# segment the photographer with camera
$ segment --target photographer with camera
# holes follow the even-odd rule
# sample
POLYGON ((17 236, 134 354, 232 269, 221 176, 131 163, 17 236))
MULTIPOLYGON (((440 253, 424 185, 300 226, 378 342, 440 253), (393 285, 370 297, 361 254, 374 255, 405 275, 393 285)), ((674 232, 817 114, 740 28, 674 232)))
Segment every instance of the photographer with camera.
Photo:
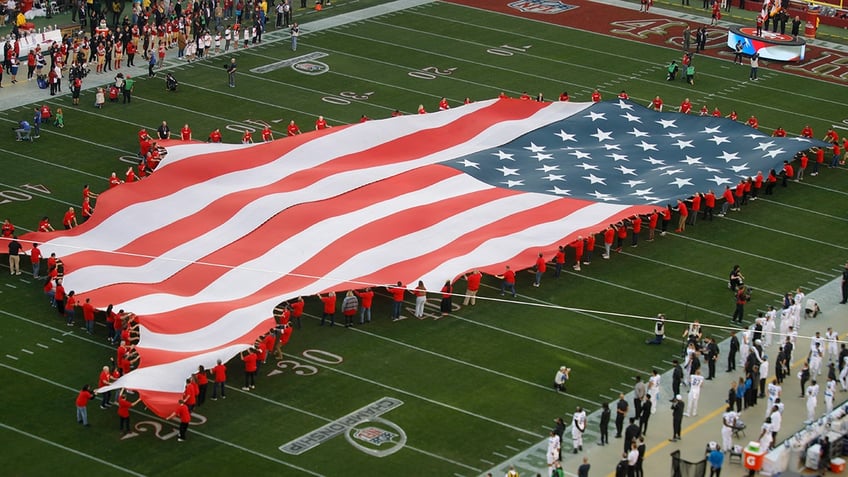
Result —
POLYGON ((742 325, 744 314, 744 305, 751 300, 753 289, 750 289, 743 284, 738 287, 736 294, 736 307, 732 317, 731 322, 735 322, 742 325))

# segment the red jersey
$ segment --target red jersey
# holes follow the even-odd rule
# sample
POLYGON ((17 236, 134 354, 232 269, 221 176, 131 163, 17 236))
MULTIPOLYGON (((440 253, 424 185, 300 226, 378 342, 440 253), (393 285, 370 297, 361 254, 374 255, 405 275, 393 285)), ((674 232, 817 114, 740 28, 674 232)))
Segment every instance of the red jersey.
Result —
POLYGON ((220 143, 222 140, 222 136, 219 130, 216 130, 209 134, 209 141, 213 143, 220 143))
POLYGON ((719 109, 717 108, 715 108, 712 113, 712 116, 715 117, 721 117, 721 113, 719 109))
POLYGON ((226 382, 226 366, 223 364, 217 364, 212 370, 215 382, 226 382))
POLYGON ((641 232, 642 221, 641 217, 637 216, 632 220, 632 228, 634 233, 637 234, 641 232))
POLYGON ((450 107, 446 99, 442 98, 444 99, 440 100, 438 106, 439 110, 446 110, 450 108, 450 107))
POLYGON ((801 155, 800 162, 800 167, 801 169, 805 169, 807 167, 808 163, 808 158, 806 154, 805 153, 801 155))
POLYGON ((709 113, 709 111, 706 105, 704 105, 700 110, 700 116, 707 116, 709 113))
POLYGON ((818 148, 816 152, 816 162, 820 164, 824 163, 824 149, 820 148, 818 148))
POLYGON ((546 262, 544 258, 540 256, 540 257, 537 258, 536 264, 536 268, 538 272, 544 273, 546 270, 546 262))
POLYGON ((132 403, 128 400, 122 395, 118 398, 118 407, 117 414, 121 417, 125 418, 129 418, 130 412, 130 408, 132 407, 132 403))
POLYGON ((503 278, 506 283, 514 284, 515 282, 515 273, 513 270, 509 269, 504 272, 503 278))
POLYGON ((748 120, 746 124, 755 129, 758 129, 758 121, 756 117, 752 116, 748 119, 748 120))
POLYGON ((736 112, 734 111, 730 113, 729 118, 734 121, 736 121, 738 118, 738 116, 736 112))
POLYGON ((653 109, 657 111, 661 111, 663 106, 663 102, 661 98, 657 97, 652 100, 652 105, 653 109))
POLYGON ((2 225, 2 237, 7 238, 11 238, 14 233, 15 228, 13 224, 10 222, 6 223, 5 221, 2 225))
POLYGON ((186 404, 180 404, 175 412, 179 418, 181 423, 190 423, 191 419, 191 414, 186 404))
POLYGON ((95 309, 93 305, 89 302, 85 302, 82 306, 83 316, 85 321, 93 321, 95 318, 95 309))
POLYGON ((287 134, 288 136, 292 136, 298 134, 301 132, 299 128, 296 124, 292 123, 290 123, 287 128, 287 134))
POLYGON ((269 127, 265 127, 262 131, 262 140, 265 142, 271 141, 273 137, 272 132, 269 127))
POLYGON ((592 234, 588 236, 586 240, 585 249, 591 252, 593 249, 594 251, 595 243, 595 238, 594 234, 592 234))
POLYGON ((687 101, 683 101, 680 106, 679 111, 680 112, 684 114, 689 114, 691 111, 692 107, 691 102, 687 101))
POLYGON ((592 103, 593 102, 600 102, 602 98, 601 99, 601 95, 598 91, 594 91, 591 96, 592 103))
POLYGON ((38 231, 42 232, 46 232, 50 231, 51 227, 48 219, 43 219, 39 221, 38 230, 38 231))
POLYGON ((735 203, 735 200, 733 196, 733 191, 728 188, 724 191, 723 195, 723 199, 731 205, 735 203))
POLYGON ((557 252, 554 259, 555 263, 561 265, 565 263, 565 254, 562 249, 561 247, 557 252))
POLYGON ((323 307, 324 313, 331 314, 335 312, 336 303, 336 299, 335 295, 328 295, 320 298, 323 303, 323 307))
POLYGON ((130 168, 127 172, 125 180, 126 183, 131 183, 136 181, 136 176, 134 171, 130 168))
POLYGON ((69 210, 65 214, 63 220, 63 224, 67 227, 71 227, 74 225, 75 221, 75 214, 74 212, 69 210))
POLYGON ((467 276, 467 290, 471 291, 475 291, 479 290, 480 285, 482 277, 482 273, 472 273, 467 276))
POLYGON ((109 187, 110 189, 120 185, 120 179, 117 178, 117 176, 112 176, 114 177, 110 177, 109 182, 109 187))
POLYGON ((86 407, 90 399, 94 397, 94 395, 91 391, 87 390, 81 390, 77 397, 75 402, 77 407, 86 407))
POLYGON ((696 212, 700 211, 701 205, 701 199, 702 201, 700 194, 695 194, 692 199, 692 205, 691 207, 692 211, 696 212))
POLYGON ((614 240, 615 235, 615 231, 612 227, 608 228, 604 231, 604 243, 607 244, 612 244, 614 240))
POLYGON ((192 132, 190 128, 186 126, 182 128, 181 127, 180 134, 181 140, 186 141, 187 141, 191 140, 191 136, 192 132))
POLYGON ((356 290, 355 295, 361 299, 361 304, 363 308, 371 308, 374 294, 374 292, 369 290, 361 292, 357 291, 356 290))
MULTIPOLYGON (((298 318, 302 316, 305 302, 301 300, 298 300, 291 303, 292 315, 294 318, 298 318)), ((363 307, 365 301, 363 298, 363 307)), ((373 291, 370 295, 373 296, 373 291)), ((370 306, 370 299, 369 304, 370 306)))
POLYGON ((655 229, 657 225, 659 217, 659 214, 655 211, 654 211, 650 214, 649 219, 649 229, 655 229))
POLYGON ((322 118, 321 118, 315 121, 316 130, 321 130, 327 128, 327 123, 325 122, 327 121, 322 118))
POLYGON ((762 187, 763 180, 763 176, 762 173, 758 173, 754 180, 754 187, 758 189, 762 187))
POLYGON ((251 143, 252 141, 252 135, 250 131, 245 131, 242 138, 242 143, 251 143))
POLYGON ((104 387, 104 386, 108 385, 111 379, 111 375, 107 368, 106 370, 101 371, 101 372, 98 379, 98 388, 104 387))
POLYGON ((562 93, 559 97, 559 101, 567 102, 570 99, 568 94, 566 93, 562 93))
POLYGON ((36 264, 34 263, 39 263, 41 258, 41 253, 40 249, 34 246, 31 250, 30 253, 30 257, 31 263, 36 264))
POLYGON ((629 99, 629 95, 625 92, 623 91, 618 95, 618 99, 624 100, 628 100, 629 99))
POLYGON ((714 208, 716 199, 715 195, 713 192, 709 192, 705 194, 704 199, 706 207, 714 208))
POLYGON ((426 114, 426 111, 424 107, 422 106, 420 106, 417 111, 419 115, 420 114, 426 114))
POLYGON ((392 286, 394 287, 389 287, 388 291, 392 294, 394 301, 398 302, 403 301, 405 292, 405 288, 401 286, 392 286))
POLYGON ((772 136, 775 137, 786 137, 786 132, 782 127, 778 127, 778 128, 774 130, 772 136))
POLYGON ((242 357, 245 365, 245 372, 255 372, 257 369, 257 361, 258 357, 256 353, 250 352, 250 353, 242 357))
POLYGON ((808 125, 802 129, 801 133, 801 137, 810 138, 814 137, 813 136, 813 132, 812 128, 808 125))
POLYGON ((579 261, 583 254, 584 247, 584 243, 582 239, 578 239, 571 243, 570 246, 575 249, 575 254, 577 261, 579 261))

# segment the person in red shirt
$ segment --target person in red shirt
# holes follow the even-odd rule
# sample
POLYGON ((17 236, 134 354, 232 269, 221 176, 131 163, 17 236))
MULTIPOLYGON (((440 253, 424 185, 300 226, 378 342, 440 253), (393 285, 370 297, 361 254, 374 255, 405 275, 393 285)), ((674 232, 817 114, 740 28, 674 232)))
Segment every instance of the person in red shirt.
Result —
POLYGON ((686 205, 686 203, 679 199, 677 199, 677 212, 678 216, 677 225, 677 230, 674 231, 678 233, 686 231, 686 222, 689 218, 689 209, 686 205))
POLYGON ((614 241, 615 234, 615 230, 614 226, 610 225, 605 229, 603 233, 604 241, 605 252, 601 257, 605 259, 610 259, 610 253, 612 245, 614 241))
POLYGON ((446 98, 444 97, 439 101, 438 105, 438 109, 441 111, 449 109, 450 107, 446 98))
POLYGON ((530 95, 525 91, 519 96, 520 101, 521 100, 523 100, 528 101, 532 99, 530 95))
POLYGON ((794 176, 794 169, 789 162, 785 160, 783 164, 782 179, 781 183, 782 187, 788 187, 788 180, 794 176))
MULTIPOLYGON (((97 389, 102 388, 110 384, 112 380, 112 378, 109 366, 103 366, 100 374, 99 375, 97 389)), ((111 395, 111 391, 101 392, 102 398, 100 408, 105 409, 110 405, 111 395)))
POLYGON ((649 222, 648 227, 649 233, 648 242, 652 242, 654 240, 655 232, 659 218, 658 210, 654 209, 648 218, 649 222))
POLYGON ((823 148, 815 147, 811 150, 814 151, 816 155, 816 157, 813 169, 811 176, 817 176, 819 172, 819 167, 823 166, 824 160, 825 152, 823 148))
POLYGON ((772 137, 786 137, 786 133, 785 129, 779 126, 779 127, 774 130, 772 134, 772 137))
POLYGON ((615 227, 617 238, 617 242, 615 252, 621 252, 623 248, 623 244, 627 237, 627 228, 624 222, 619 222, 615 227))
POLYGON ((838 142, 839 138, 838 133, 835 132, 834 129, 830 128, 822 140, 826 142, 831 143, 838 142))
POLYGON ((249 130, 245 130, 243 134, 242 140, 242 144, 251 144, 253 143, 252 134, 249 130))
POLYGON ((320 294, 315 295, 323 302, 323 312, 320 326, 324 326, 325 321, 328 317, 330 320, 330 327, 334 326, 334 316, 336 305, 336 297, 335 293, 331 291, 325 297, 320 294))
POLYGON ((90 199, 87 198, 83 199, 81 210, 82 220, 83 224, 90 218, 93 212, 93 208, 92 208, 90 203, 90 199))
POLYGON ((584 246, 584 255, 583 264, 586 265, 590 264, 595 246, 595 235, 596 234, 592 233, 586 238, 586 242, 584 246))
POLYGON ((324 116, 319 116, 315 123, 315 130, 322 130, 327 128, 328 126, 326 120, 322 117, 324 116))
MULTIPOLYGON (((423 319, 424 313, 424 309, 427 300, 426 296, 427 294, 427 290, 422 280, 419 280, 417 286, 411 291, 415 298, 415 306, 414 315, 416 318, 423 319)), ((344 303, 343 306, 344 309, 344 303)))
POLYGON ((51 232, 55 230, 52 226, 49 221, 49 219, 47 216, 43 216, 41 220, 39 221, 38 230, 40 232, 51 232))
POLYGON ((75 399, 77 422, 87 427, 89 426, 87 415, 87 406, 89 401, 94 397, 94 393, 90 389, 89 385, 85 384, 75 399))
POLYGON ((813 134, 814 134, 812 129, 809 125, 805 125, 803 129, 801 131, 800 136, 804 138, 813 138, 813 134))
POLYGON ((125 396, 124 391, 122 388, 118 395, 117 403, 118 407, 117 413, 119 417, 119 428, 123 434, 127 434, 131 431, 130 420, 130 409, 140 402, 140 398, 135 401, 129 401, 125 396))
POLYGON ((482 278, 482 273, 478 270, 475 269, 463 277, 467 282, 466 294, 463 301, 463 306, 469 305, 474 306, 476 303, 476 296, 479 290, 482 278))
POLYGON ((648 106, 658 112, 662 112, 663 105, 663 101, 659 95, 657 95, 651 102, 648 106))
POLYGON ((555 278, 559 278, 563 266, 565 262, 565 246, 559 246, 554 258, 555 269, 554 276, 555 278))
POLYGON ((733 192, 728 184, 725 189, 722 196, 725 202, 724 203, 721 212, 717 215, 721 217, 726 215, 728 211, 734 208, 735 201, 733 192))
MULTIPOLYGON (((56 307, 59 315, 64 318, 64 305, 66 297, 64 288, 60 279, 56 279, 58 280, 54 280, 55 286, 53 290, 52 301, 52 306, 56 307)), ((47 288, 45 285, 45 289, 47 288)))
POLYGON ((75 323, 74 319, 75 317, 75 309, 77 301, 75 295, 75 291, 71 290, 71 291, 67 293, 64 306, 65 316, 67 319, 67 325, 72 327, 75 323))
POLYGON ((116 187, 122 183, 120 179, 118 178, 117 177, 116 172, 112 172, 110 177, 109 180, 109 188, 111 189, 115 187, 116 187))
POLYGON ((730 114, 726 116, 726 117, 731 119, 733 121, 737 121, 738 119, 738 115, 735 110, 732 110, 730 114))
POLYGON ((799 161, 799 166, 796 177, 796 181, 802 181, 803 179, 804 173, 809 161, 808 157, 805 152, 802 152, 799 161))
POLYGON ((187 378, 182 399, 188 407, 189 411, 193 411, 193 410, 197 403, 197 397, 199 393, 198 389, 195 382, 193 378, 187 378))
POLYGON ((629 96, 624 89, 618 95, 618 99, 624 100, 628 100, 629 98, 629 96))
POLYGON ((133 168, 129 167, 126 173, 125 179, 125 183, 132 183, 136 181, 137 179, 133 168))
POLYGON ((97 198, 98 194, 92 193, 88 184, 85 184, 83 188, 82 194, 82 198, 84 199, 89 198, 97 198))
POLYGON ((369 323, 371 322, 371 310, 374 294, 374 292, 370 288, 366 288, 362 291, 355 291, 354 293, 361 301, 360 324, 369 323))
POLYGON ((565 91, 559 95, 559 101, 566 102, 568 102, 570 98, 569 97, 568 93, 565 91))
POLYGON ((741 206, 744 205, 745 180, 743 177, 736 186, 734 190, 735 209, 731 209, 736 211, 741 210, 741 206))
POLYGON ((717 106, 713 111, 712 114, 713 117, 719 118, 722 116, 721 112, 717 106))
POLYGON ((192 132, 188 124, 187 123, 181 128, 180 132, 180 136, 181 140, 186 141, 191 141, 192 139, 192 132))
POLYGON ((63 218, 63 225, 66 230, 72 229, 74 227, 78 226, 77 220, 75 215, 75 211, 73 207, 69 207, 68 211, 65 214, 63 218))
POLYGON ((574 248, 575 254, 575 264, 571 267, 576 271, 581 271, 581 264, 583 256, 584 249, 585 243, 581 234, 578 238, 569 245, 574 248))
POLYGON ((773 190, 777 182, 777 174, 775 170, 771 169, 766 179, 766 184, 765 195, 773 195, 773 190))
POLYGON ((636 215, 631 218, 631 226, 632 230, 631 241, 631 247, 638 247, 638 239, 641 232, 642 223, 642 219, 640 215, 636 215))
POLYGON ((165 419, 168 420, 178 416, 180 422, 179 431, 178 442, 182 442, 186 440, 188 427, 191 420, 191 412, 186 404, 183 400, 180 400, 177 409, 165 419))
MULTIPOLYGON (((298 298, 291 302, 290 305, 292 311, 291 318, 297 328, 300 329, 302 324, 301 323, 301 319, 304 309, 305 302, 302 297, 298 297, 298 298)), ((371 298, 373 298, 373 291, 368 300, 368 320, 370 323, 370 312, 371 298)), ((365 305, 365 298, 362 298, 363 302, 363 308, 365 305)), ((371 289, 366 289, 367 292, 371 289)), ((363 315, 364 317, 364 310, 363 315)))
POLYGON ((440 291, 441 291, 442 295, 440 303, 440 311, 442 317, 446 316, 452 312, 452 284, 450 280, 446 280, 446 281, 440 291))
POLYGON ((90 303, 90 298, 86 298, 86 299, 82 306, 82 311, 84 319, 86 329, 88 334, 93 335, 94 333, 95 314, 95 310, 94 306, 90 303))
POLYGON ((543 257, 543 253, 539 253, 535 265, 535 280, 533 284, 534 287, 539 287, 540 285, 541 279, 543 275, 546 270, 546 261, 543 257))
POLYGON ((691 200, 691 204, 689 218, 689 224, 695 226, 696 222, 701 209, 702 195, 699 193, 695 193, 691 200))
POLYGON ((300 129, 297 125, 294 120, 291 120, 287 128, 287 136, 293 136, 298 134, 302 134, 300 129))
POLYGON ((757 118, 753 115, 747 120, 746 124, 751 127, 755 129, 758 129, 758 122, 757 118))
POLYGON ((400 315, 405 293, 406 290, 401 281, 398 281, 396 285, 392 286, 386 286, 387 291, 393 296, 392 312, 391 316, 393 321, 397 321, 401 319, 400 315))
POLYGON ((212 368, 212 372, 214 379, 213 385, 212 400, 217 400, 217 396, 219 391, 222 399, 226 399, 225 392, 227 378, 226 373, 226 367, 219 358, 216 365, 212 368))
POLYGON ((503 274, 496 277, 502 279, 501 292, 500 294, 502 297, 507 289, 511 291, 513 297, 517 296, 516 295, 515 287, 516 279, 514 271, 507 265, 503 274))
POLYGON ((669 203, 663 211, 662 216, 661 231, 660 235, 665 236, 672 218, 672 209, 669 203))
POLYGON ((504 91, 501 91, 498 96, 499 99, 504 99, 508 98, 504 91))
POLYGON ((423 105, 424 104, 420 104, 418 108, 417 107, 417 112, 419 115, 424 114, 428 113, 427 112, 423 105))
POLYGON ((699 113, 700 116, 707 116, 709 115, 709 111, 707 106, 705 105, 703 105, 699 113))
POLYGON ((38 249, 39 244, 34 242, 30 251, 30 257, 32 268, 33 279, 40 279, 39 275, 41 256, 41 252, 39 248, 38 249))
POLYGON ((402 116, 403 114, 402 112, 397 109, 396 109, 391 113, 390 117, 395 117, 402 116))
POLYGON ((255 389, 255 378, 257 371, 257 364, 258 356, 253 348, 241 353, 241 358, 244 363, 245 369, 245 385, 241 388, 245 390, 255 389))
POLYGON ((692 106, 692 105, 688 97, 684 99, 679 108, 679 112, 684 114, 688 114, 691 112, 692 106))
POLYGON ((837 139, 833 142, 832 151, 833 157, 832 162, 830 166, 832 168, 836 168, 839 162, 841 153, 839 144, 837 139))
POLYGON ((600 102, 602 99, 601 95, 598 89, 596 89, 592 92, 591 97, 591 101, 595 103, 600 102))
POLYGON ((215 129, 209 134, 208 141, 206 142, 217 143, 221 143, 222 141, 222 135, 219 129, 215 129))
POLYGON ((704 196, 704 202, 705 206, 704 215, 704 219, 707 220, 707 217, 711 222, 713 219, 713 213, 715 206, 716 202, 716 198, 715 194, 711 188, 704 196))
POLYGON ((273 140, 273 134, 270 128, 270 126, 266 125, 263 129, 261 135, 262 133, 262 138, 263 142, 269 142, 273 140))
POLYGON ((764 180, 762 172, 758 171, 756 176, 753 178, 753 182, 751 185, 751 191, 750 189, 751 196, 751 200, 757 200, 764 180))

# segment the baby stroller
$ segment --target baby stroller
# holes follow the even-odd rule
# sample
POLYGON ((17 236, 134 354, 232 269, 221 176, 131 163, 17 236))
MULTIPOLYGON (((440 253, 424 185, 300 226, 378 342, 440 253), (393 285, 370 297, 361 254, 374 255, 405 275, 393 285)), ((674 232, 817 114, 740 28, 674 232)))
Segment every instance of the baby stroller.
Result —
POLYGON ((178 86, 178 82, 175 78, 171 73, 167 73, 165 81, 166 81, 166 90, 169 91, 174 92, 176 91, 178 86))
POLYGON ((821 314, 822 312, 818 304, 815 300, 811 298, 807 298, 805 305, 805 318, 814 318, 821 314))

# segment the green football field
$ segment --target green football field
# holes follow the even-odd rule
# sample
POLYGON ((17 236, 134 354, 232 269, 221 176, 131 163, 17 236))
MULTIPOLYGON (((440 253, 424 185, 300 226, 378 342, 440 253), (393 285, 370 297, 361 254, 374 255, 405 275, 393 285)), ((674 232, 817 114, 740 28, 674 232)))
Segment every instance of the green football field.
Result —
MULTIPOLYGON (((174 422, 166 422, 139 406, 133 416, 134 433, 121 437, 115 410, 89 405, 90 429, 74 421, 74 396, 84 383, 96 384, 98 372, 114 353, 102 325, 93 337, 60 321, 31 277, 3 275, 0 291, 0 387, 4 400, 0 423, 7 475, 42 475, 53 472, 158 475, 197 472, 220 474, 244 471, 285 475, 478 475, 502 463, 546 437, 553 419, 584 405, 590 412, 632 387, 634 375, 667 368, 682 344, 674 338, 658 348, 643 345, 652 335, 652 317, 661 312, 677 323, 698 319, 711 326, 706 333, 723 339, 735 304, 725 282, 731 266, 739 263, 755 292, 749 316, 794 288, 816 289, 836 277, 846 257, 846 168, 829 169, 749 205, 741 212, 647 242, 602 261, 597 250, 592 264, 554 280, 549 271, 540 288, 531 287, 532 274, 519 273, 517 300, 500 298, 497 279, 487 276, 475 307, 454 306, 454 314, 440 319, 435 297, 425 320, 411 319, 411 300, 400 323, 389 322, 390 299, 383 293, 374 305, 374 322, 364 327, 327 329, 316 326, 322 304, 308 298, 303 330, 295 330, 283 361, 263 364, 255 391, 243 392, 241 362, 230 362, 227 400, 209 401, 197 408, 187 442, 177 443, 174 422), (560 364, 573 368, 568 394, 556 394, 550 385, 560 364)), ((611 98, 622 89, 643 105, 659 93, 670 106, 686 98, 744 116, 756 113, 764 132, 780 126, 795 134, 808 123, 820 138, 829 126, 843 124, 848 106, 845 86, 764 69, 757 87, 741 81, 730 61, 700 58, 697 87, 664 81, 664 66, 678 51, 441 2, 436 2, 317 30, 305 23, 297 52, 291 52, 287 36, 272 32, 261 45, 189 64, 167 63, 181 84, 178 93, 166 93, 162 79, 139 78, 132 103, 93 108, 93 91, 83 91, 82 106, 73 107, 67 95, 46 102, 65 111, 65 129, 46 126, 35 143, 17 143, 9 133, 0 138, 0 206, 21 232, 34 229, 41 215, 50 215, 55 227, 68 206, 78 207, 83 184, 104 191, 111 171, 121 176, 137 159, 136 132, 167 120, 174 132, 187 122, 198 139, 219 127, 226 142, 238 142, 246 128, 257 132, 268 123, 279 139, 291 119, 307 132, 319 114, 335 125, 388 116, 396 109, 412 115, 420 103, 433 112, 442 96, 456 107, 467 97, 478 100, 526 91, 553 99, 566 89, 574 100, 586 101, 595 87, 611 98), (233 55, 240 65, 236 88, 228 88, 223 65, 233 55), (327 66, 323 74, 306 74, 291 67, 293 59, 327 66)), ((41 102, 0 112, 0 122, 11 127, 41 102)), ((341 4, 327 14, 352 11, 382 2, 364 1, 341 4)), ((667 335, 678 338, 683 324, 672 323, 667 335)))

